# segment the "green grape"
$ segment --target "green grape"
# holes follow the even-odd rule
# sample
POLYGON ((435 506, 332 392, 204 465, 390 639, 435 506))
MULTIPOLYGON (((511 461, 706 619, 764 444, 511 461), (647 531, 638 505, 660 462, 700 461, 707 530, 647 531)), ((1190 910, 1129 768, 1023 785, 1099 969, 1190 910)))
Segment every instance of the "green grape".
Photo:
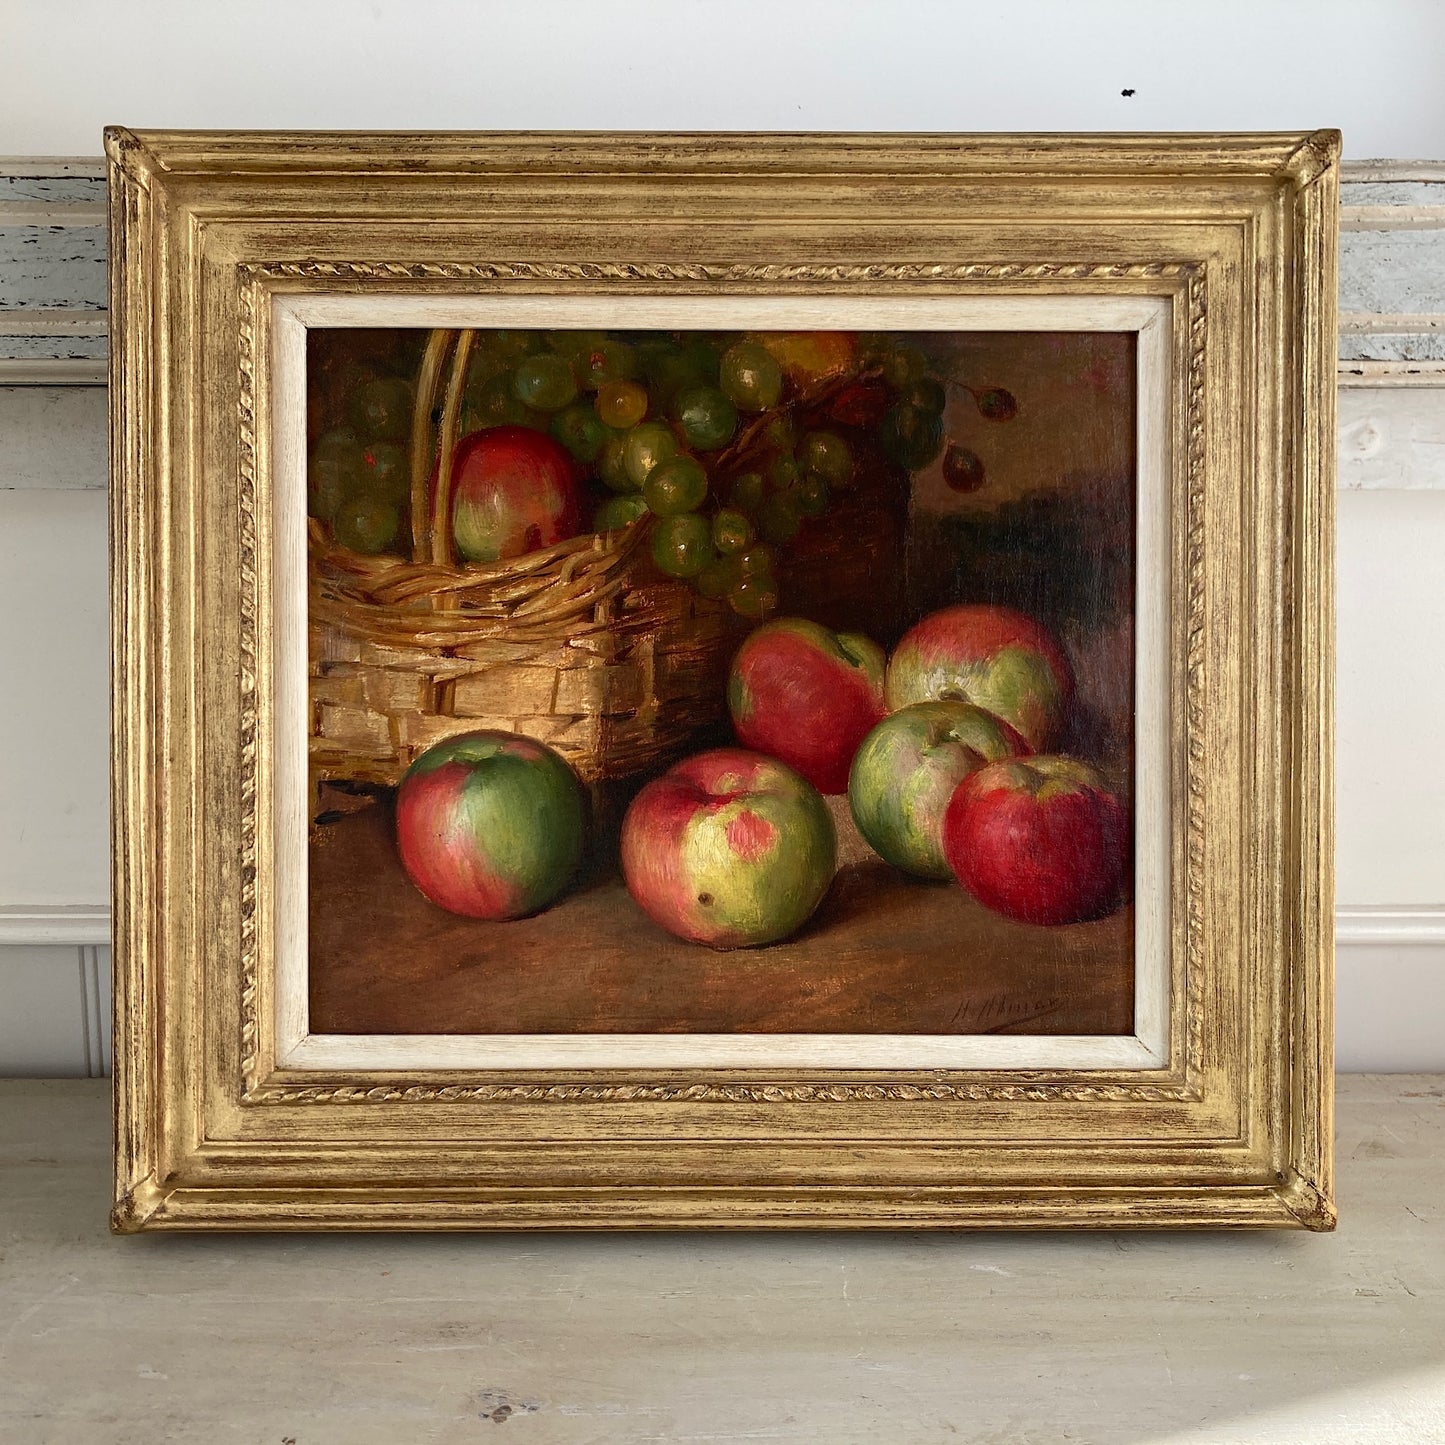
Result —
POLYGON ((410 434, 412 422, 413 395, 411 386, 400 377, 376 377, 359 385, 351 396, 348 410, 351 421, 359 436, 375 440, 402 441, 410 434))
POLYGON ((802 515, 798 499, 793 491, 776 493, 765 500, 759 518, 759 531, 768 542, 778 545, 791 541, 801 528, 802 515))
POLYGON ((697 577, 696 589, 701 596, 714 600, 720 600, 728 596, 733 587, 741 580, 742 575, 736 558, 724 557, 706 567, 697 577))
POLYGON ((628 380, 606 382, 598 389, 594 404, 597 415, 606 426, 619 430, 624 430, 642 421, 646 414, 648 403, 647 391, 640 385, 628 380))
POLYGON ((799 473, 797 462, 792 455, 784 453, 772 458, 768 464, 766 476, 767 485, 773 492, 781 492, 789 489, 796 483, 799 473))
POLYGON ((763 435, 768 444, 780 452, 793 453, 796 449, 796 431, 791 418, 786 415, 779 415, 769 419, 765 425, 763 435))
POLYGON ((545 412, 556 412, 568 406, 577 396, 577 385, 570 364, 562 357, 554 353, 543 352, 526 358, 517 367, 512 376, 513 395, 526 406, 545 412))
POLYGON ((639 360, 650 389, 660 402, 668 406, 681 391, 710 383, 716 379, 716 363, 709 348, 697 349, 664 341, 638 346, 639 360))
POLYGON ((818 473, 811 473, 800 482, 795 491, 798 508, 803 517, 817 517, 823 515, 828 509, 830 498, 828 482, 818 473))
POLYGON ((509 365, 514 365, 524 358, 543 350, 546 346, 545 334, 529 329, 498 329, 490 333, 487 344, 498 354, 509 358, 509 365))
POLYGON ((604 384, 629 381, 635 376, 637 369, 637 357, 633 348, 625 343, 604 338, 582 351, 575 362, 580 383, 585 390, 596 390, 604 384))
POLYGON ((385 551, 395 540, 400 526, 400 516, 396 506, 382 498, 364 493, 344 501, 338 508, 332 520, 333 534, 339 544, 355 552, 371 555, 385 551))
POLYGON ((734 435, 738 422, 738 413, 733 403, 715 386, 690 387, 678 394, 673 405, 673 414, 689 444, 701 451, 712 451, 724 446, 734 435))
POLYGON ((493 378, 511 370, 513 358, 489 343, 489 334, 483 333, 474 347, 469 362, 465 393, 469 399, 473 398, 487 382, 493 378))
POLYGON ((680 449, 671 429, 661 422, 642 422, 630 429, 625 436, 625 466, 633 487, 641 487, 655 466, 678 455, 680 449))
POLYGON ((975 402, 981 415, 986 419, 993 421, 1009 421, 1017 414, 1017 402, 1012 393, 1000 388, 992 388, 975 393, 975 402))
POLYGON ((889 409, 880 425, 880 443, 886 455, 895 462, 911 471, 919 470, 933 461, 942 450, 944 439, 942 419, 936 414, 924 412, 906 403, 899 403, 889 409))
POLYGON ((478 430, 507 425, 529 425, 533 413, 513 394, 510 372, 502 372, 489 379, 478 389, 473 409, 479 424, 478 430))
POLYGON ((594 531, 606 531, 621 529, 648 512, 648 508, 642 497, 637 492, 611 497, 600 506, 595 515, 594 531))
POLYGON ((901 399, 923 411, 940 414, 944 411, 947 399, 944 387, 935 377, 925 376, 908 386, 901 399))
POLYGON ((853 479, 854 459, 847 442, 835 433, 819 431, 810 433, 804 438, 801 451, 801 461, 803 469, 820 477, 830 485, 845 489, 853 479))
POLYGON ((760 343, 743 341, 729 348, 721 357, 719 383, 724 393, 740 410, 753 413, 765 411, 778 403, 782 392, 783 374, 778 361, 760 343))
POLYGON ((657 566, 665 575, 677 578, 689 578, 697 576, 713 563, 717 557, 712 548, 710 526, 707 520, 694 512, 660 519, 655 526, 652 537, 652 555, 657 566))
POLYGON ((324 433, 311 445, 311 459, 319 460, 339 455, 352 460, 359 460, 360 444, 356 435, 349 427, 337 427, 324 433))
POLYGON ((555 414, 549 428, 551 435, 564 446, 577 461, 588 465, 597 460, 608 437, 608 431, 591 406, 579 402, 555 414))
POLYGON ((363 449, 361 474, 364 488, 379 498, 398 504, 408 497, 410 492, 410 458, 406 449, 394 443, 374 442, 363 449))
POLYGON ((626 437, 610 433, 605 439, 599 460, 598 470, 603 482, 615 492, 624 493, 637 489, 628 471, 626 463, 626 437))
POLYGON ((761 505, 766 492, 766 485, 763 476, 754 470, 737 475, 732 481, 729 492, 729 499, 733 507, 749 515, 755 515, 761 505))
POLYGON ((735 509, 725 508, 717 513, 713 520, 712 531, 714 545, 720 553, 730 556, 745 552, 754 539, 754 530, 747 516, 735 509))
POLYGON ((738 615, 751 619, 768 617, 778 606, 778 592, 771 576, 755 575, 745 575, 734 584, 728 595, 729 604, 738 615))
POLYGON ((698 377, 703 384, 715 386, 719 380, 720 358, 720 349, 710 341, 702 337, 694 336, 683 343, 682 352, 688 366, 698 377))
POLYGON ((740 572, 748 576, 772 576, 775 567, 776 555, 773 548, 765 543, 757 543, 739 556, 738 560, 740 572))
POLYGON ((882 375, 891 386, 901 391, 923 376, 927 368, 927 361, 922 352, 912 347, 900 347, 890 352, 882 361, 882 375))
POLYGON ((308 509, 311 514, 328 523, 344 499, 361 489, 363 466, 360 450, 353 442, 351 453, 335 450, 319 455, 314 455, 308 467, 308 509))
POLYGON ((580 370, 581 363, 592 349, 605 343, 607 338, 604 332, 596 330, 554 330, 546 333, 545 339, 548 346, 580 370))
POLYGON ((681 455, 655 465, 649 472, 643 486, 643 494, 649 509, 656 515, 666 517, 696 511, 706 499, 708 491, 708 477, 702 466, 693 457, 681 455))

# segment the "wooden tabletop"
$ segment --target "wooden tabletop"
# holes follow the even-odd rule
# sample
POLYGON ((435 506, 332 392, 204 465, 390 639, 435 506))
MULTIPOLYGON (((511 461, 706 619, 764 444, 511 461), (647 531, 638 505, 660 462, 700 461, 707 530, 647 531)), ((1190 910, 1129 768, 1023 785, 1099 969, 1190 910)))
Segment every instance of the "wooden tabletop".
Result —
POLYGON ((780 1442, 791 1445, 1277 1445, 1402 1445, 1445 1438, 1445 1077, 1359 1076, 1340 1080, 1338 1233, 993 1235, 320 1236, 108 1237, 108 1105, 104 1081, 0 1082, 0 1440, 20 1445, 151 1445, 164 1441, 257 1445, 406 1445, 499 1439, 541 1445, 780 1442))

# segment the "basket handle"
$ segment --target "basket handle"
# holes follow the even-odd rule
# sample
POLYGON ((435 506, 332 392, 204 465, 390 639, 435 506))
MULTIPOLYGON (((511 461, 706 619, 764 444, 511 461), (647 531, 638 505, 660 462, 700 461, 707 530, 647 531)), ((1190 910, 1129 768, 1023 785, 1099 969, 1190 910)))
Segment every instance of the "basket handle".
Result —
POLYGON ((429 335, 418 376, 413 417, 411 460, 411 509, 413 562, 443 566, 454 565, 451 506, 452 476, 461 407, 475 336, 473 329, 433 329, 429 335), (436 451, 436 485, 434 495, 431 488, 432 419, 444 369, 448 373, 436 451))

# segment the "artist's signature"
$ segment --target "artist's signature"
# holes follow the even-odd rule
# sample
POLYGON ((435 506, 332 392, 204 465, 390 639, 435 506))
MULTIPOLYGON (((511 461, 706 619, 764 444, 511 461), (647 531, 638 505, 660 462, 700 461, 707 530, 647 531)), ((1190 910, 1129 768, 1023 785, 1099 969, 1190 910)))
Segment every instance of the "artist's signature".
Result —
POLYGON ((963 1032, 994 1032, 1047 1017, 1061 1007, 1064 1001, 1056 996, 1023 996, 999 992, 979 998, 965 998, 959 1005, 949 1022, 949 1028, 963 1032))

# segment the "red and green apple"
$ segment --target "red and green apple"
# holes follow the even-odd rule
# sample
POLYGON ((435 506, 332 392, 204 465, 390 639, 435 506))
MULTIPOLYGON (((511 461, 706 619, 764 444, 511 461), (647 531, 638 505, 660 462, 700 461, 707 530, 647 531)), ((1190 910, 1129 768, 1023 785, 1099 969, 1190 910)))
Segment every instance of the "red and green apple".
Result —
POLYGON ((859 743, 887 711, 884 699, 885 654, 878 645, 862 634, 835 633, 817 623, 802 618, 783 618, 756 628, 742 644, 733 662, 728 682, 728 704, 735 732, 742 745, 777 758, 798 771, 823 794, 839 794, 847 790, 849 770, 859 743))
POLYGON ((565 448, 549 435, 528 427, 508 425, 474 432, 459 441, 453 466, 453 534, 457 552, 468 561, 493 562, 514 557, 567 540, 581 531, 582 497, 577 465, 565 448))
POLYGON ((988 763, 1027 753, 1029 746, 1009 724, 973 704, 951 701, 914 703, 888 716, 867 735, 853 760, 848 789, 850 812, 865 840, 886 862, 924 878, 947 879, 953 875, 943 851, 942 830, 944 814, 952 797, 962 781, 988 763))
POLYGON ((578 779, 563 757, 543 744, 510 732, 485 730, 459 734, 435 744, 415 759, 399 786, 396 801, 396 836, 401 861, 409 878, 429 900, 454 913, 486 920, 513 919, 537 912, 557 900, 575 874, 582 853, 585 829, 584 799, 578 779))
POLYGON ((924 618, 901 639, 888 664, 886 690, 889 707, 894 710, 924 700, 951 699, 974 703, 1008 722, 1036 750, 1045 751, 1060 738, 1073 692, 1073 674, 1063 648, 1046 628, 1023 614, 1005 607, 966 604, 943 609, 924 618))
POLYGON ((761 945, 787 938, 808 920, 826 893, 836 867, 836 839, 832 820, 820 795, 803 777, 773 758, 736 748, 721 748, 688 758, 642 788, 625 814, 621 837, 621 858, 624 880, 633 898, 658 925, 682 939, 724 949, 761 945))
POLYGON ((1111 911, 1120 903, 1129 853, 1129 825, 1123 806, 1093 767, 1069 756, 1043 755, 995 762, 973 773, 958 787, 944 815, 943 850, 957 879, 980 903, 1017 921, 1053 925, 1095 919, 1111 911))

